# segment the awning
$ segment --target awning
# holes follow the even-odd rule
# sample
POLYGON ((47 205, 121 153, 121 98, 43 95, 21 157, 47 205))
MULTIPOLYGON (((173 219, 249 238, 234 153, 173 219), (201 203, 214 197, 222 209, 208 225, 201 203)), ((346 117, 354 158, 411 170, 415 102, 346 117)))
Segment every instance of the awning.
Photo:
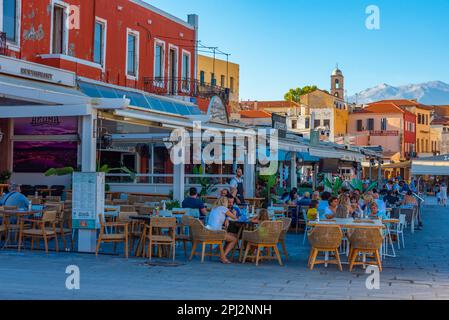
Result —
POLYGON ((411 165, 411 161, 404 161, 402 162, 387 164, 382 165, 382 168, 384 169, 388 169, 405 168, 409 168, 411 165))
POLYGON ((449 155, 442 155, 440 156, 432 157, 412 160, 411 169, 411 175, 424 175, 445 176, 449 176, 449 155))
POLYGON ((302 162, 306 163, 319 162, 320 158, 315 156, 313 156, 306 152, 299 152, 298 151, 297 156, 298 159, 302 159, 302 162))

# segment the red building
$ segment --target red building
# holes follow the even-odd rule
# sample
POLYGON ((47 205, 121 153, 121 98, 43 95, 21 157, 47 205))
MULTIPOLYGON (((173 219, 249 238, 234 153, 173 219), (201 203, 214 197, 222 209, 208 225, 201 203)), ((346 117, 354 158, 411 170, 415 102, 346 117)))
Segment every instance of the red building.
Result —
POLYGON ((5 8, 3 15, 3 28, 7 39, 6 54, 13 57, 75 72, 79 76, 127 87, 131 87, 161 94, 194 96, 194 86, 196 71, 196 57, 195 46, 197 42, 198 20, 197 15, 189 15, 188 21, 184 21, 158 9, 140 0, 41 0, 37 1, 27 0, 2 0, 5 8))

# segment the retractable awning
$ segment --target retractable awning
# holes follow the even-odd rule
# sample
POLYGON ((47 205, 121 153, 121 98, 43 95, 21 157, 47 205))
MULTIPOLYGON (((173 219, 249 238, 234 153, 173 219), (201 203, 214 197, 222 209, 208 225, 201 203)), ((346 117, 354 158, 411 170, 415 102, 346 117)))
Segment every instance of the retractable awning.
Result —
POLYGON ((424 175, 445 176, 449 176, 449 154, 437 156, 434 157, 424 158, 412 160, 411 167, 411 175, 424 175))

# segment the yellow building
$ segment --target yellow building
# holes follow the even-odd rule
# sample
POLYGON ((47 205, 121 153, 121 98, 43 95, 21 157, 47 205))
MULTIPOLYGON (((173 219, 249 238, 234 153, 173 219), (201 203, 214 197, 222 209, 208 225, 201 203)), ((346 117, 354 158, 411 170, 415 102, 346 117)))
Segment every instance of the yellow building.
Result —
POLYGON ((238 112, 239 108, 239 65, 235 63, 202 55, 198 55, 198 73, 197 77, 201 84, 204 84, 216 86, 223 88, 229 88, 230 96, 229 100, 230 102, 231 112, 238 112))

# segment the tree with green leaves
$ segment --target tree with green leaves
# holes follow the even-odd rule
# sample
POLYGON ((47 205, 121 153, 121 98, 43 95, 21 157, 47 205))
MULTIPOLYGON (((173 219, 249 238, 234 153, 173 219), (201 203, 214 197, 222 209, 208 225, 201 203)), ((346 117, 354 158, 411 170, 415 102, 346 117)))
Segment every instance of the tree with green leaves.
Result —
POLYGON ((300 97, 305 94, 310 93, 318 89, 316 85, 311 85, 313 86, 304 86, 303 88, 299 87, 290 89, 284 96, 284 99, 287 101, 293 101, 297 103, 301 102, 300 101, 300 97))

